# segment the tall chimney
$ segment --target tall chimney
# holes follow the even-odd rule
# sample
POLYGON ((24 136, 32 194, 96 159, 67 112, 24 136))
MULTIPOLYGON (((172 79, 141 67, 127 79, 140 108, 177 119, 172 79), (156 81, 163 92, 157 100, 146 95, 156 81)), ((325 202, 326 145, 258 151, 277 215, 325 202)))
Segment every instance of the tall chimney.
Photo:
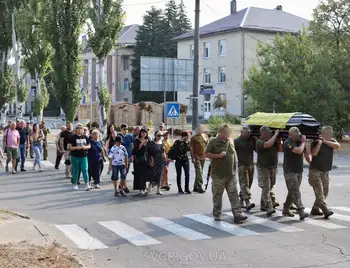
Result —
POLYGON ((237 14, 237 5, 236 0, 231 0, 231 5, 230 3, 231 9, 231 15, 235 14, 236 12, 237 14))

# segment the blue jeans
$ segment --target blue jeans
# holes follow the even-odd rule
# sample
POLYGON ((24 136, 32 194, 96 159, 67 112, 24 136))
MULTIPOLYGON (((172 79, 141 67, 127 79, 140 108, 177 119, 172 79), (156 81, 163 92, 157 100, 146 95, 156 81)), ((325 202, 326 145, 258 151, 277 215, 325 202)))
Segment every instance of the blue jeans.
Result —
POLYGON ((34 164, 35 167, 36 163, 39 167, 40 169, 41 167, 41 158, 42 146, 38 145, 34 145, 33 148, 33 150, 35 155, 34 164))
POLYGON ((25 169, 24 168, 26 157, 26 144, 20 144, 19 147, 20 154, 21 160, 21 169, 25 169))
POLYGON ((125 165, 121 165, 115 166, 113 164, 112 171, 112 181, 117 181, 119 178, 119 172, 120 174, 121 180, 125 180, 126 178, 126 167, 125 165))

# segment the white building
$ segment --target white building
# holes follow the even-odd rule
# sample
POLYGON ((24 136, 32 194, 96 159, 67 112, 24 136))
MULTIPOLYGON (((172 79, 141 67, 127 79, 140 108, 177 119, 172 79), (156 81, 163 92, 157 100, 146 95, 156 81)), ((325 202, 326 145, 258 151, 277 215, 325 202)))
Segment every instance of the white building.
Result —
MULTIPOLYGON (((228 101, 227 113, 238 116, 244 116, 246 108, 247 102, 244 97, 242 84, 247 77, 250 68, 256 60, 257 54, 257 47, 260 42, 266 43, 272 40, 276 34, 291 33, 297 33, 308 26, 308 20, 283 11, 281 5, 273 10, 251 7, 236 12, 236 0, 231 0, 231 14, 228 16, 213 22, 200 28, 199 63, 199 84, 212 86, 215 91, 215 95, 200 95, 199 100, 199 116, 205 119, 209 118, 212 112, 212 105, 214 97, 219 94, 228 101)), ((178 45, 178 58, 183 59, 193 59, 194 53, 194 31, 183 34, 175 38, 178 45)), ((178 93, 178 101, 181 103, 189 103, 190 93, 178 93)), ((191 104, 188 114, 192 114, 191 104)))

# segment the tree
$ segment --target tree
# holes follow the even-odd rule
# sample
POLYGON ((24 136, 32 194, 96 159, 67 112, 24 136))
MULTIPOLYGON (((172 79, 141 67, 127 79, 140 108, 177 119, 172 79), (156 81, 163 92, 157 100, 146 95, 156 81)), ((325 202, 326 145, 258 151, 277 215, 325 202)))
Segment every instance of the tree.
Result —
POLYGON ((331 55, 318 47, 307 34, 304 32, 297 36, 288 35, 282 36, 277 36, 271 44, 260 44, 258 54, 258 66, 253 66, 250 71, 248 78, 244 83, 244 87, 248 95, 255 101, 256 109, 261 112, 302 112, 307 113, 313 116, 323 124, 327 124, 332 125, 339 130, 349 122, 349 117, 348 112, 349 106, 348 102, 349 96, 342 88, 336 78, 336 70, 330 68, 329 63, 333 61, 331 55))
POLYGON ((334 65, 331 67, 336 69, 336 75, 337 79, 341 84, 345 90, 350 91, 350 45, 349 41, 350 29, 350 2, 347 0, 327 0, 320 3, 314 11, 313 15, 313 19, 310 23, 310 29, 313 38, 316 43, 330 53, 331 53, 333 59, 332 64, 334 65))
POLYGON ((183 0, 181 0, 180 5, 179 3, 177 17, 175 28, 175 36, 179 36, 179 35, 183 34, 192 30, 192 25, 190 20, 187 15, 185 6, 183 0))
POLYGON ((98 81, 100 105, 102 122, 99 123, 102 127, 102 131, 103 133, 107 124, 106 115, 110 109, 104 106, 109 104, 101 102, 101 96, 109 94, 108 90, 103 92, 104 83, 103 78, 103 68, 105 59, 116 45, 117 39, 124 25, 124 21, 125 13, 122 8, 122 0, 99 0, 97 5, 95 0, 91 0, 91 4, 93 7, 89 9, 89 17, 92 23, 93 24, 88 23, 89 29, 88 36, 89 34, 89 44, 98 59, 99 69, 99 74, 98 81))
POLYGON ((43 13, 43 7, 46 3, 42 0, 29 0, 29 4, 20 9, 16 17, 17 23, 17 31, 19 39, 21 43, 21 50, 23 57, 23 66, 27 72, 31 74, 31 76, 35 78, 37 93, 34 102, 35 114, 38 114, 38 122, 41 122, 43 115, 43 109, 46 108, 49 102, 49 95, 45 83, 44 78, 51 70, 52 47, 45 37, 44 20, 45 16, 43 13))
POLYGON ((217 95, 214 99, 213 108, 214 110, 224 108, 222 109, 227 109, 227 100, 225 96, 221 94, 217 95))
POLYGON ((74 0, 66 1, 50 0, 46 6, 45 15, 45 20, 47 39, 51 44, 54 50, 52 61, 53 73, 53 92, 57 100, 65 113, 67 121, 73 121, 76 115, 81 98, 79 84, 79 79, 82 71, 80 53, 79 39, 82 28, 85 23, 88 16, 88 12, 89 2, 85 0, 74 0))

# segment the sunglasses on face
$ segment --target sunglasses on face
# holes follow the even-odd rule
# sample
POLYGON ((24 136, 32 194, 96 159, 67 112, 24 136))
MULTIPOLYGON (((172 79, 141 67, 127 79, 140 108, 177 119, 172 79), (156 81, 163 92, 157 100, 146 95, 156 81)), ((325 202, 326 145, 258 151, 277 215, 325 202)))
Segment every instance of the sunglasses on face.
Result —
POLYGON ((157 137, 162 137, 164 135, 157 135, 157 137))
POLYGON ((124 128, 121 130, 125 131, 128 129, 124 128))
POLYGON ((79 129, 84 129, 81 127, 77 127, 76 129, 78 130, 79 129))

